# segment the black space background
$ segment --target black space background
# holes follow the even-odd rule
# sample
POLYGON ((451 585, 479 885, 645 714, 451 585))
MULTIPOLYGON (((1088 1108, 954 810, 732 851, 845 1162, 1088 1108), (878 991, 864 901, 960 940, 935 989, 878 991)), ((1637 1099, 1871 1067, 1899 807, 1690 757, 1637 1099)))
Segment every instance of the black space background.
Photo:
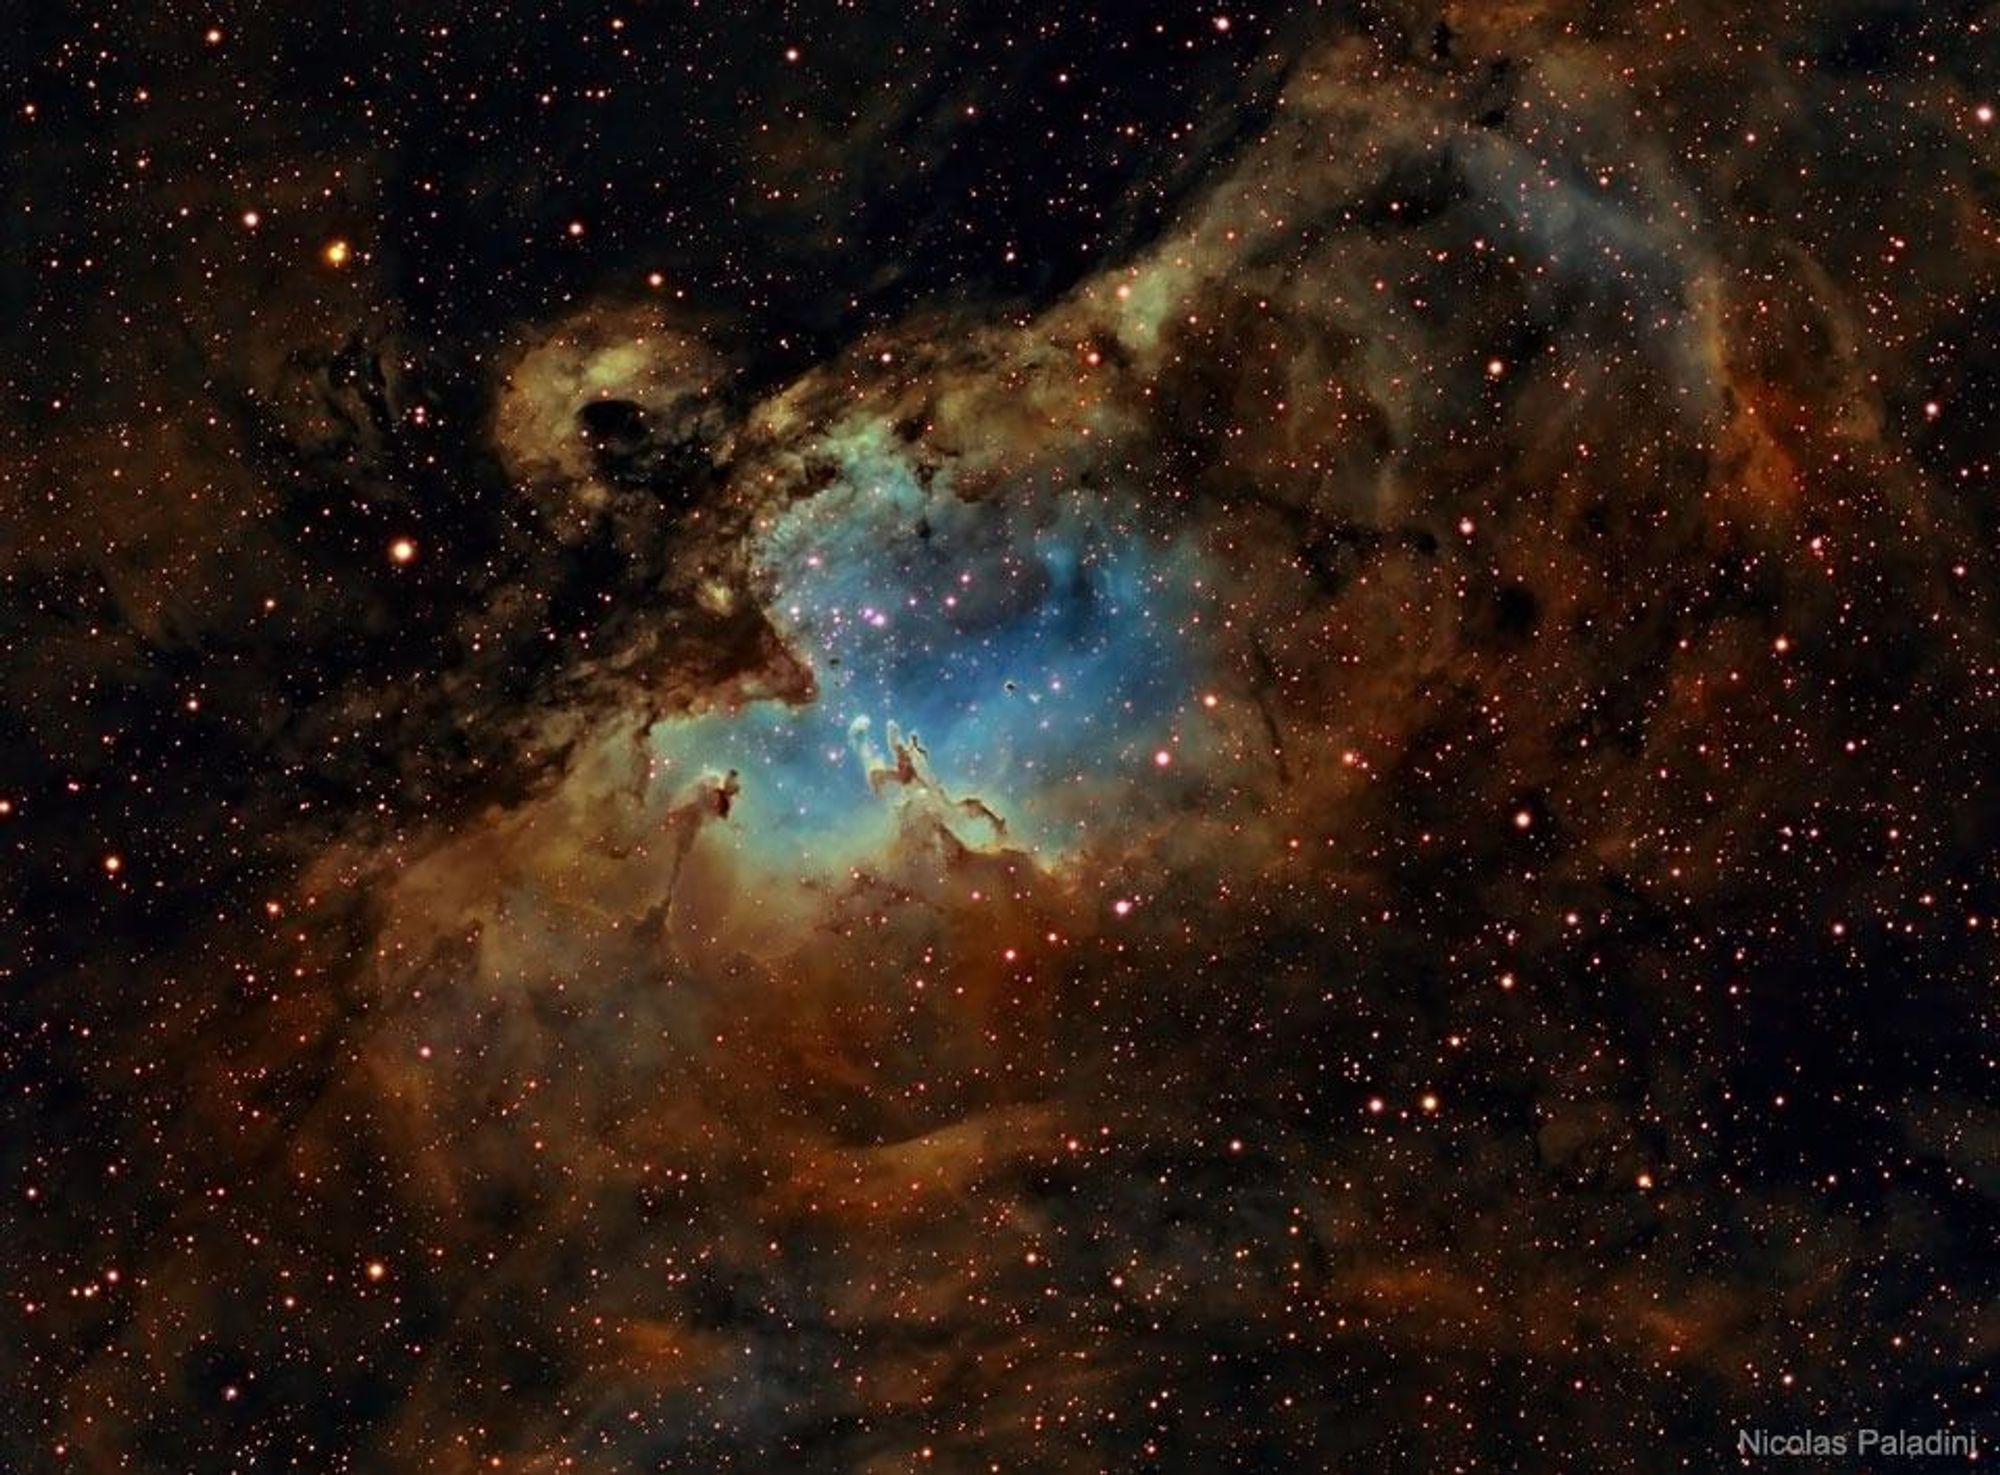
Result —
MULTIPOLYGON (((1477 14, 1393 3, 1231 9, 1037 5, 16 7, 0 69, 0 496, 0 756, 0 1327, 0 1466, 34 1470, 1724 1469, 1736 1427, 1978 1427, 1998 1439, 2000 1112, 1995 1105, 1995 439, 2000 419, 1995 133, 1969 121, 1996 93, 1991 7, 1848 2, 1759 17, 1701 4, 1642 19, 1551 0, 1477 14), (488 1108, 518 1071, 496 1045, 455 1132, 414 1133, 376 1034, 411 1004, 371 972, 392 903, 383 870, 308 899, 300 881, 326 854, 407 854, 564 783, 582 743, 550 714, 613 712, 647 676, 719 684, 768 659, 763 632, 690 617, 678 572, 689 508, 724 506, 726 467, 631 472, 616 520, 560 539, 516 493, 490 435, 499 366, 558 318, 664 299, 730 363, 730 414, 889 341, 1036 319, 1094 277, 1143 260, 1257 154, 1287 92, 1342 46, 1379 79, 1380 170, 1273 252, 1426 251, 1481 219, 1477 184, 1427 150, 1436 117, 1588 175, 1515 106, 1517 91, 1623 75, 1633 158, 1667 158, 1730 303, 1729 403, 1761 399, 1809 487, 1781 527, 1681 536, 1752 471, 1707 432, 1681 440, 1636 378, 1590 408, 1612 484, 1604 507, 1536 515, 1522 546, 1593 550, 1599 581, 1552 557, 1465 572, 1451 655, 1413 696, 1274 634, 1242 668, 1290 722, 1376 702, 1394 732, 1379 789, 1348 812, 1303 779, 1281 822, 1353 834, 1367 899, 1188 909, 1187 929, 1068 980, 1038 1081, 966 1111, 1141 1098, 1155 1125, 1091 1166, 1027 1148, 954 1215, 859 1228, 771 1210, 779 1161, 721 1143, 690 1181, 636 1185, 579 1145, 576 1180, 550 1188, 488 1108), (1726 762, 1659 801, 1724 877, 1685 897, 1627 869, 1592 794, 1688 756, 1665 717, 1697 670, 1721 687, 1786 633, 1805 675, 1711 721, 1726 762), (1484 686, 1529 692, 1544 659, 1592 672, 1594 698, 1544 741, 1483 736, 1484 686), (991 1265, 974 1292, 914 1322, 849 1315, 840 1288, 963 1261, 991 1265), (608 1374, 591 1318, 618 1304, 679 1327, 681 1357, 608 1374), (1101 1296, 1127 1246, 1192 1286, 1167 1309, 1101 1296), (1435 1083, 1460 1126, 1363 1140, 1371 1097, 1400 1110, 1435 1083), (1014 1202, 1061 1251, 1050 1285, 1026 1269, 992 1201, 1014 1202), (1809 259, 1824 309, 1756 316, 1809 259), (1835 593, 1799 551, 1822 525, 1842 550, 1835 593), (1429 765, 1466 742, 1492 762, 1461 788, 1429 765), (1574 907, 1602 922, 1588 943, 1522 919, 1574 907), (1440 1075, 1438 1038, 1464 1026, 1480 1049, 1440 1075), (1491 988, 1503 966, 1538 980, 1532 1005, 1491 988), (385 564, 396 536, 451 555, 385 564), (1640 1171, 1672 1191, 1657 1212, 1631 1191, 1640 1171), (290 1286, 315 1304, 307 1321, 272 1310, 290 1286), (458 1163, 470 1187, 439 1189, 431 1158, 458 1163), (1582 775, 1579 736, 1620 756, 1582 775)), ((1145 452, 1265 538, 1275 573, 1247 625, 1347 601, 1378 567, 1444 568, 1462 493, 1542 454, 1533 409, 1478 381, 1486 355, 1553 365, 1652 330, 1587 295, 1516 311, 1514 278, 1425 277, 1470 374, 1439 419, 1380 433, 1423 496, 1378 526, 1288 509, 1211 424, 1269 342, 1229 285, 1273 270, 1249 253, 1205 278, 1204 331, 1177 340, 1145 452)), ((560 1036, 566 1142, 620 1141, 637 1099, 707 1110, 695 1063, 592 1048, 568 1002, 509 1030, 560 1036)), ((843 1150, 916 1135, 861 1108, 833 1134, 843 1150)), ((1673 305, 1685 306, 1678 227, 1649 213, 1673 305)), ((1305 275, 1291 321, 1318 322, 1305 275)))

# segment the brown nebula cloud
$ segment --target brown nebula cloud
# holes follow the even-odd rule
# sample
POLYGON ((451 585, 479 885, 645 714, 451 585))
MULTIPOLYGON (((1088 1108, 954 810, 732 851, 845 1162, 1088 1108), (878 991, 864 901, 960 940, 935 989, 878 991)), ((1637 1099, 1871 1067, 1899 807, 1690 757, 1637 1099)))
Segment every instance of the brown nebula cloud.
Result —
POLYGON ((22 1470, 1633 1470, 1723 1463, 1740 1427, 1961 1426, 1988 1406, 1996 1352, 1991 1024, 1996 636, 1991 542, 1995 230, 1990 8, 1854 2, 1788 15, 1717 6, 1375 5, 1164 18, 1072 47, 998 17, 852 15, 819 44, 711 35, 711 70, 674 82, 686 132, 603 129, 620 47, 688 68, 688 39, 659 18, 574 16, 593 48, 529 124, 480 94, 543 45, 498 28, 432 60, 376 14, 135 36, 137 60, 264 44, 270 66, 147 91, 168 119, 94 115, 52 26, 36 82, 48 134, 14 144, 9 199, 50 268, 7 267, 26 368, 5 412, 7 744, 7 1351, 21 1414, 0 1445, 22 1470), (277 121, 284 77, 322 75, 318 47, 382 56, 318 130, 277 121), (228 78, 271 110, 220 175, 181 137, 228 78), (55 303, 62 273, 149 239, 158 259, 55 303), (137 180, 118 199, 50 194, 88 160, 137 180), (485 139, 456 170, 410 117, 485 139))

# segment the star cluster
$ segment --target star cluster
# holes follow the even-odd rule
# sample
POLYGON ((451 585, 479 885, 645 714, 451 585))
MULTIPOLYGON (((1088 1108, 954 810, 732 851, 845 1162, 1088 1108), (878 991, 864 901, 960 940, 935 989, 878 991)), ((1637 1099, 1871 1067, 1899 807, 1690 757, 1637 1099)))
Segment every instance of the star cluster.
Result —
POLYGON ((1994 13, 1981 3, 1337 5, 1087 10, 1056 5, 502 7, 361 2, 332 7, 53 9, 26 18, 0 74, 6 373, 0 407, 0 919, 3 1466, 26 1471, 1335 1470, 1651 1472, 1731 1467, 1741 1430, 1994 1430, 2000 1114, 1994 1098, 2000 644, 1993 548, 2000 297, 1994 13))

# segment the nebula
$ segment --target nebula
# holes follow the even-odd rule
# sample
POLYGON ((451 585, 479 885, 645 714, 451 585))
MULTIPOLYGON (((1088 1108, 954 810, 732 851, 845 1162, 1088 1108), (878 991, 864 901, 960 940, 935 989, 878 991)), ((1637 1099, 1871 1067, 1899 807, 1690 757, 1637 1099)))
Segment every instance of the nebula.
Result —
POLYGON ((950 462, 913 466, 876 428, 853 443, 814 446, 832 480, 809 497, 770 514, 747 541, 750 576, 788 648, 814 672, 814 698, 801 706, 761 703, 658 723, 647 740, 664 782, 685 768, 724 763, 748 775, 743 824, 790 854, 841 850, 840 833, 860 819, 881 818, 883 786, 974 795, 990 825, 1002 806, 1054 856, 1074 842, 1067 831, 1087 821, 1064 791, 1088 780, 1115 785, 1152 763, 1186 709, 1201 577, 1198 551, 1149 547, 1135 510, 1083 490, 1004 485, 973 501, 953 487, 950 462))
POLYGON ((473 13, 451 3, 30 20, 9 95, 0 665, 6 1324, 0 1466, 27 1471, 1651 1470, 1722 1467, 1747 1429, 1985 1440, 2000 1341, 1993 1039, 2000 733, 1993 492, 2000 292, 1992 7, 1851 0, 1807 8, 1389 3, 1137 13, 1040 6, 473 13))

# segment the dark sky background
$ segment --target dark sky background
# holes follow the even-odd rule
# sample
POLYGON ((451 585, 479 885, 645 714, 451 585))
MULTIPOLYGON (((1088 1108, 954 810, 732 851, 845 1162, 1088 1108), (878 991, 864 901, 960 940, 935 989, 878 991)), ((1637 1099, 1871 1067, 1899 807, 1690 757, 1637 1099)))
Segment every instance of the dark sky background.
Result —
POLYGON ((1734 1465, 1737 1429, 2000 1428, 2000 1106, 1995 1102, 2000 720, 1995 474, 2000 408, 2000 10, 1974 2, 1210 6, 353 4, 23 8, 0 65, 0 1351, 0 1469, 27 1471, 1709 1471, 1734 1465))

